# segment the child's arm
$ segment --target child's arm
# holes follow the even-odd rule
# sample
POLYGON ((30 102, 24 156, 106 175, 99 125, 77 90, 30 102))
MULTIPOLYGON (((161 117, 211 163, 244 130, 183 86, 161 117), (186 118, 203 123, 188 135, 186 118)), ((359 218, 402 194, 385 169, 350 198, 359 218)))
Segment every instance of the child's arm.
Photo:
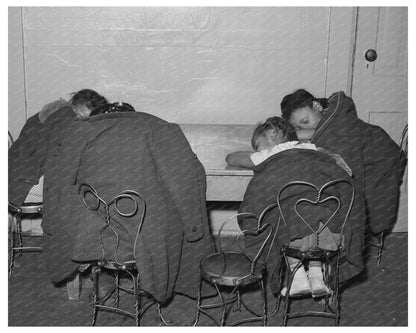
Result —
POLYGON ((255 166, 250 157, 250 155, 254 153, 251 151, 239 151, 228 154, 225 159, 228 165, 236 167, 247 168, 251 169, 255 166))
POLYGON ((311 129, 313 128, 309 129, 296 129, 296 133, 299 141, 302 142, 307 141, 311 139, 315 131, 315 129, 311 129))

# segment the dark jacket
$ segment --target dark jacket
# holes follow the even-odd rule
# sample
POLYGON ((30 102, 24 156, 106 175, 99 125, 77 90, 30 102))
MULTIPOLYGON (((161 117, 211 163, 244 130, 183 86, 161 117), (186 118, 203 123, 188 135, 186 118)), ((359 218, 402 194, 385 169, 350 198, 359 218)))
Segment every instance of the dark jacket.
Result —
POLYGON ((56 104, 51 103, 42 111, 29 118, 22 129, 18 138, 9 149, 8 154, 8 175, 9 179, 8 184, 8 200, 14 204, 21 205, 24 201, 30 189, 36 184, 38 184, 39 179, 44 173, 45 160, 49 153, 53 153, 62 140, 64 136, 65 129, 69 127, 76 115, 68 103, 59 102, 59 108, 55 108, 56 104))
POLYGON ((54 282, 59 282, 70 276, 80 262, 102 259, 102 248, 100 242, 100 229, 106 224, 102 209, 95 211, 87 210, 78 194, 79 186, 84 183, 94 187, 100 196, 107 202, 124 190, 133 190, 142 194, 147 204, 146 216, 136 246, 134 246, 138 222, 115 216, 118 225, 116 229, 120 242, 118 249, 113 232, 102 233, 102 242, 107 250, 105 259, 113 259, 116 251, 118 261, 135 259, 140 275, 141 287, 161 302, 170 298, 173 292, 181 292, 193 296, 197 293, 199 277, 198 269, 200 260, 214 249, 210 235, 205 202, 206 182, 204 170, 178 125, 169 123, 151 115, 137 112, 99 115, 74 122, 62 145, 60 152, 49 162, 56 168, 48 168, 50 172, 45 175, 45 196, 43 227, 46 232, 45 252, 49 271, 54 282))
MULTIPOLYGON (((270 157, 254 168, 254 175, 248 186, 242 203, 239 209, 240 212, 252 212, 258 216, 264 208, 277 201, 278 192, 290 181, 303 181, 311 183, 319 188, 330 180, 339 179, 351 180, 350 176, 340 167, 336 163, 334 159, 322 152, 305 149, 294 149, 284 151, 270 157)), ((301 186, 290 189, 286 192, 282 192, 282 205, 287 225, 282 222, 278 225, 280 215, 277 207, 266 216, 265 223, 271 223, 277 231, 276 238, 270 250, 270 256, 267 262, 267 269, 270 276, 270 284, 272 291, 276 293, 280 290, 279 279, 277 275, 277 268, 281 259, 280 254, 281 245, 288 244, 292 239, 301 238, 311 234, 311 230, 302 223, 293 211, 294 204, 299 199, 305 197, 315 201, 317 192, 306 187, 301 186)), ((340 269, 340 281, 345 280, 360 272, 363 267, 362 250, 363 242, 365 209, 363 196, 356 192, 354 199, 354 205, 343 232, 345 239, 345 250, 342 255, 343 259, 340 269)), ((334 195, 340 198, 342 204, 341 209, 328 226, 332 233, 339 233, 343 224, 345 214, 347 213, 351 192, 343 183, 327 191, 326 195, 334 195)), ((300 209, 301 216, 316 229, 318 223, 327 219, 335 209, 332 205, 317 208, 306 205, 300 209)), ((239 222, 241 227, 249 228, 251 221, 242 218, 239 222)), ((248 244, 249 252, 251 247, 256 248, 256 244, 248 244)))
POLYGON ((342 92, 336 92, 329 98, 327 107, 311 141, 318 146, 329 149, 341 155, 346 162, 352 169, 357 190, 363 193, 366 202, 367 224, 371 231, 375 233, 391 229, 396 221, 400 186, 402 171, 398 171, 399 165, 400 148, 382 128, 367 123, 358 118, 353 101, 342 92))

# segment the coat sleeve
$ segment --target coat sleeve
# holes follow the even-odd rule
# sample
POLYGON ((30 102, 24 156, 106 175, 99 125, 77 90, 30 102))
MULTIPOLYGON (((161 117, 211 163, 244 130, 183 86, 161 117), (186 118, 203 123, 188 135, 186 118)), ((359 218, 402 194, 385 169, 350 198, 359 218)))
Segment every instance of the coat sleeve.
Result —
POLYGON ((398 161, 400 154, 400 149, 384 130, 377 126, 371 125, 369 128, 369 133, 363 149, 363 155, 365 194, 368 221, 371 231, 375 233, 391 229, 395 222, 397 214, 398 202, 400 191, 400 182, 398 170, 399 165, 398 161))
POLYGON ((205 226, 208 225, 205 201, 206 184, 205 173, 202 166, 190 147, 189 143, 180 128, 177 124, 163 123, 152 129, 152 135, 151 152, 159 175, 168 190, 173 202, 181 217, 184 228, 185 237, 189 241, 196 241, 203 237, 205 226))

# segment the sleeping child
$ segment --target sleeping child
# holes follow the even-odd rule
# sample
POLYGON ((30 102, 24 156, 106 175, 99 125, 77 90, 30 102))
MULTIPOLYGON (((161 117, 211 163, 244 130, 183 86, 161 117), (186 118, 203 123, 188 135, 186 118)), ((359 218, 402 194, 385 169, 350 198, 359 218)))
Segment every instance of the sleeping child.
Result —
POLYGON ((253 132, 251 143, 255 152, 251 151, 238 151, 230 153, 226 157, 227 164, 231 166, 251 169, 271 156, 288 149, 309 149, 323 152, 331 156, 339 166, 345 170, 352 177, 351 169, 340 155, 335 153, 328 149, 318 147, 314 144, 307 142, 301 142, 297 140, 297 134, 303 131, 296 130, 285 120, 279 117, 270 117, 263 123, 258 125, 253 132))
MULTIPOLYGON (((285 120, 279 117, 272 117, 267 119, 264 123, 258 125, 254 130, 251 142, 255 152, 249 151, 239 151, 231 153, 226 157, 226 162, 231 166, 247 168, 253 168, 272 156, 288 149, 308 149, 321 151, 331 156, 338 165, 340 166, 351 176, 352 172, 341 156, 328 150, 317 147, 311 143, 302 143, 296 140, 296 134, 292 126, 285 120)), ((317 261, 310 261, 307 273, 305 268, 298 259, 288 257, 289 264, 292 271, 296 270, 290 291, 290 295, 299 295, 311 293, 313 297, 319 297, 327 294, 329 291, 323 280, 321 262, 317 261)), ((328 227, 325 227, 320 235, 320 247, 329 250, 336 250, 340 241, 339 235, 332 234, 328 227)), ((306 250, 314 243, 310 241, 313 235, 306 235, 304 238, 291 240, 290 246, 306 250)), ((288 288, 282 288, 281 293, 285 295, 288 288)))

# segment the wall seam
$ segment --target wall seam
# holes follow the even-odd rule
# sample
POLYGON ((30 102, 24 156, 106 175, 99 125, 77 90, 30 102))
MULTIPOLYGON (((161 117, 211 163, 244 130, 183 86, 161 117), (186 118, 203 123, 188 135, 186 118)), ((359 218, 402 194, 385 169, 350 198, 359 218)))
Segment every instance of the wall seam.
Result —
POLYGON ((353 83, 355 64, 356 51, 357 43, 358 27, 359 11, 359 7, 355 7, 353 11, 352 24, 351 48, 350 58, 348 72, 347 76, 348 78, 346 95, 352 98, 353 83))
POLYGON ((324 96, 326 96, 327 89, 328 73, 329 62, 330 44, 331 29, 332 17, 332 7, 329 7, 329 11, 328 28, 327 46, 326 55, 326 60, 325 73, 324 92, 324 96))
POLYGON ((26 120, 28 119, 28 115, 27 98, 27 89, 26 70, 26 58, 25 53, 24 34, 24 26, 23 21, 24 23, 23 14, 23 7, 20 8, 21 14, 21 30, 22 46, 22 50, 23 62, 22 60, 23 66, 23 82, 24 96, 25 114, 26 120))

